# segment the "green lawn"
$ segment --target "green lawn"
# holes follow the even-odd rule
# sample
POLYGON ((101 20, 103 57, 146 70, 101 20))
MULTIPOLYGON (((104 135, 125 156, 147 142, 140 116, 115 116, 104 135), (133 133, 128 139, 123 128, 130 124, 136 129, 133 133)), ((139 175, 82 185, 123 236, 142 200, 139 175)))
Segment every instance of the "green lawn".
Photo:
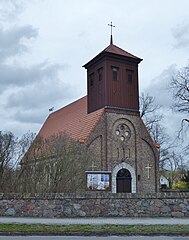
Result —
POLYGON ((89 233, 106 233, 110 234, 121 233, 171 233, 169 234, 178 233, 188 233, 189 235, 189 225, 151 225, 147 226, 143 225, 127 225, 129 226, 121 225, 86 225, 88 224, 82 225, 62 225, 64 226, 56 225, 49 225, 21 224, 0 224, 0 232, 12 232, 10 233, 16 232, 16 233, 20 232, 35 233, 33 232, 55 233, 84 233, 82 232, 89 233))

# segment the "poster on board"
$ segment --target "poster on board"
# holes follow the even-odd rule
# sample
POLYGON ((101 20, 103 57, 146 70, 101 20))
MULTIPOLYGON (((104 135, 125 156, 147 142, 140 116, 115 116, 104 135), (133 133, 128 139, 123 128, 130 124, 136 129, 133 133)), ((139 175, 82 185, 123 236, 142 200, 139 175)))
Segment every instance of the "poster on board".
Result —
POLYGON ((96 191, 94 190, 98 191, 96 190, 102 191, 106 191, 110 190, 110 175, 111 177, 110 173, 87 173, 87 190, 91 190, 96 191))

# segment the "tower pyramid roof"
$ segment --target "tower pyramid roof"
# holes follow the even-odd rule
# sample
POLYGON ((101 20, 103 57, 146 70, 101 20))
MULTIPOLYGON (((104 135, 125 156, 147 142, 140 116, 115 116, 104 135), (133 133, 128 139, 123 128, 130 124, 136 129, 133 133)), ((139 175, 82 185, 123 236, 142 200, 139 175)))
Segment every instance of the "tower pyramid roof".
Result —
POLYGON ((107 47, 93 58, 87 63, 83 66, 83 67, 87 68, 91 63, 108 54, 114 55, 118 57, 119 55, 119 57, 123 57, 132 60, 130 61, 134 61, 138 63, 139 63, 143 60, 142 59, 124 50, 113 44, 111 44, 107 47))

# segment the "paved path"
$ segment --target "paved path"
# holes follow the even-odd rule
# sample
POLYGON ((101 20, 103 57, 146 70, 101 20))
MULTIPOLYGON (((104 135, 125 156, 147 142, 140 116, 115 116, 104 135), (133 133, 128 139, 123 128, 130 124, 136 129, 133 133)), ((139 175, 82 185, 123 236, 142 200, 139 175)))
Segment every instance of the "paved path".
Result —
POLYGON ((173 225, 178 224, 189 225, 189 218, 35 218, 19 217, 15 218, 11 217, 0 217, 0 223, 16 223, 37 224, 58 225, 80 224, 104 224, 125 225, 144 225, 171 224, 173 225))

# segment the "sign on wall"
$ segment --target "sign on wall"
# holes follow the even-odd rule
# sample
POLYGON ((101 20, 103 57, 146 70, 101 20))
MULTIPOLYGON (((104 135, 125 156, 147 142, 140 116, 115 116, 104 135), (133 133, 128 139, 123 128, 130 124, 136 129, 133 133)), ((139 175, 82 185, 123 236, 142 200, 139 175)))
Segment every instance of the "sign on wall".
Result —
POLYGON ((87 172, 87 190, 100 191, 109 191, 111 188, 111 173, 109 172, 87 172))

